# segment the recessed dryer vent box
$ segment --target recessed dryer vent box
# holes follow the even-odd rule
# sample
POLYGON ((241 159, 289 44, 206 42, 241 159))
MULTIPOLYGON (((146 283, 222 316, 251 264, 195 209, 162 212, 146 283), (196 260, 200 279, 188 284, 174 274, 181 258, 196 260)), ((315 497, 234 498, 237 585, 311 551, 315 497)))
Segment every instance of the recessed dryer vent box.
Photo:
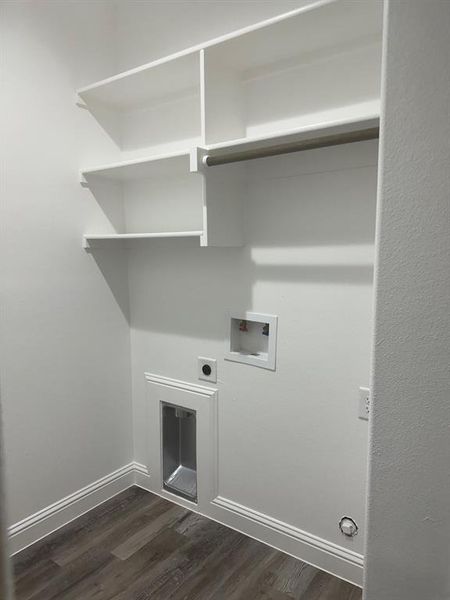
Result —
POLYGON ((168 491, 193 502, 197 502, 197 469, 196 446, 196 412, 183 407, 162 403, 162 449, 163 487, 168 491))
POLYGON ((224 359, 273 370, 275 370, 276 362, 277 320, 277 316, 250 312, 247 312, 240 315, 232 316, 230 320, 230 337, 227 343, 227 351, 224 359))

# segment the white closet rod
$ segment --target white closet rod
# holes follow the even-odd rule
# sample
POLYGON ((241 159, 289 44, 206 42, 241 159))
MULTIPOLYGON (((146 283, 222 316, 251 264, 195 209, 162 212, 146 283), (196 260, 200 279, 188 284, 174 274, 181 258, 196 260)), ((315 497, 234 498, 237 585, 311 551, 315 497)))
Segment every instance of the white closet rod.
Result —
POLYGON ((379 127, 374 127, 356 131, 300 140, 293 142, 288 142, 259 148, 255 148, 234 152, 210 155, 206 155, 203 159, 204 164, 210 167, 236 162, 251 160, 324 147, 339 145, 379 138, 379 127))

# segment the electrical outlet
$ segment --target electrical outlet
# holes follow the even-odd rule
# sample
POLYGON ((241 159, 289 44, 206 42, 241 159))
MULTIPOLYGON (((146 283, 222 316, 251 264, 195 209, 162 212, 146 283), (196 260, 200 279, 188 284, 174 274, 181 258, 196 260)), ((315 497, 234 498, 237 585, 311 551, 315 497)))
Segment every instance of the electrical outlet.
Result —
POLYGON ((217 360, 212 358, 198 357, 198 378, 202 380, 208 381, 211 383, 217 383, 217 360))
POLYGON ((359 401, 358 418, 365 420, 369 420, 370 410, 370 401, 371 403, 370 394, 370 389, 366 387, 359 387, 359 401))

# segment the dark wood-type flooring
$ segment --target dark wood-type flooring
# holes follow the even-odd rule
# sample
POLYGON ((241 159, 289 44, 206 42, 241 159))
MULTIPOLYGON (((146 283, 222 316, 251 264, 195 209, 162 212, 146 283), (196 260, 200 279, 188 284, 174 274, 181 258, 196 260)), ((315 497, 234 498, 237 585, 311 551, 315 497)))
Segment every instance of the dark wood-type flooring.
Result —
POLYGON ((230 529, 182 508, 136 487, 132 487, 15 556, 14 563, 17 600, 107 600, 293 600, 361 600, 361 591, 351 585, 230 529))

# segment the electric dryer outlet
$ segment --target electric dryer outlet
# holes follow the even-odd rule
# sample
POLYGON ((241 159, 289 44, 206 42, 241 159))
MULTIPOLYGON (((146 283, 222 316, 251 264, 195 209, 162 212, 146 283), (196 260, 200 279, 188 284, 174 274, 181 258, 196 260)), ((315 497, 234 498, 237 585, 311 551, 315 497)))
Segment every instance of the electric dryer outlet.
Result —
POLYGON ((198 357, 198 378, 212 383, 217 383, 217 360, 215 359, 203 357, 198 357))

